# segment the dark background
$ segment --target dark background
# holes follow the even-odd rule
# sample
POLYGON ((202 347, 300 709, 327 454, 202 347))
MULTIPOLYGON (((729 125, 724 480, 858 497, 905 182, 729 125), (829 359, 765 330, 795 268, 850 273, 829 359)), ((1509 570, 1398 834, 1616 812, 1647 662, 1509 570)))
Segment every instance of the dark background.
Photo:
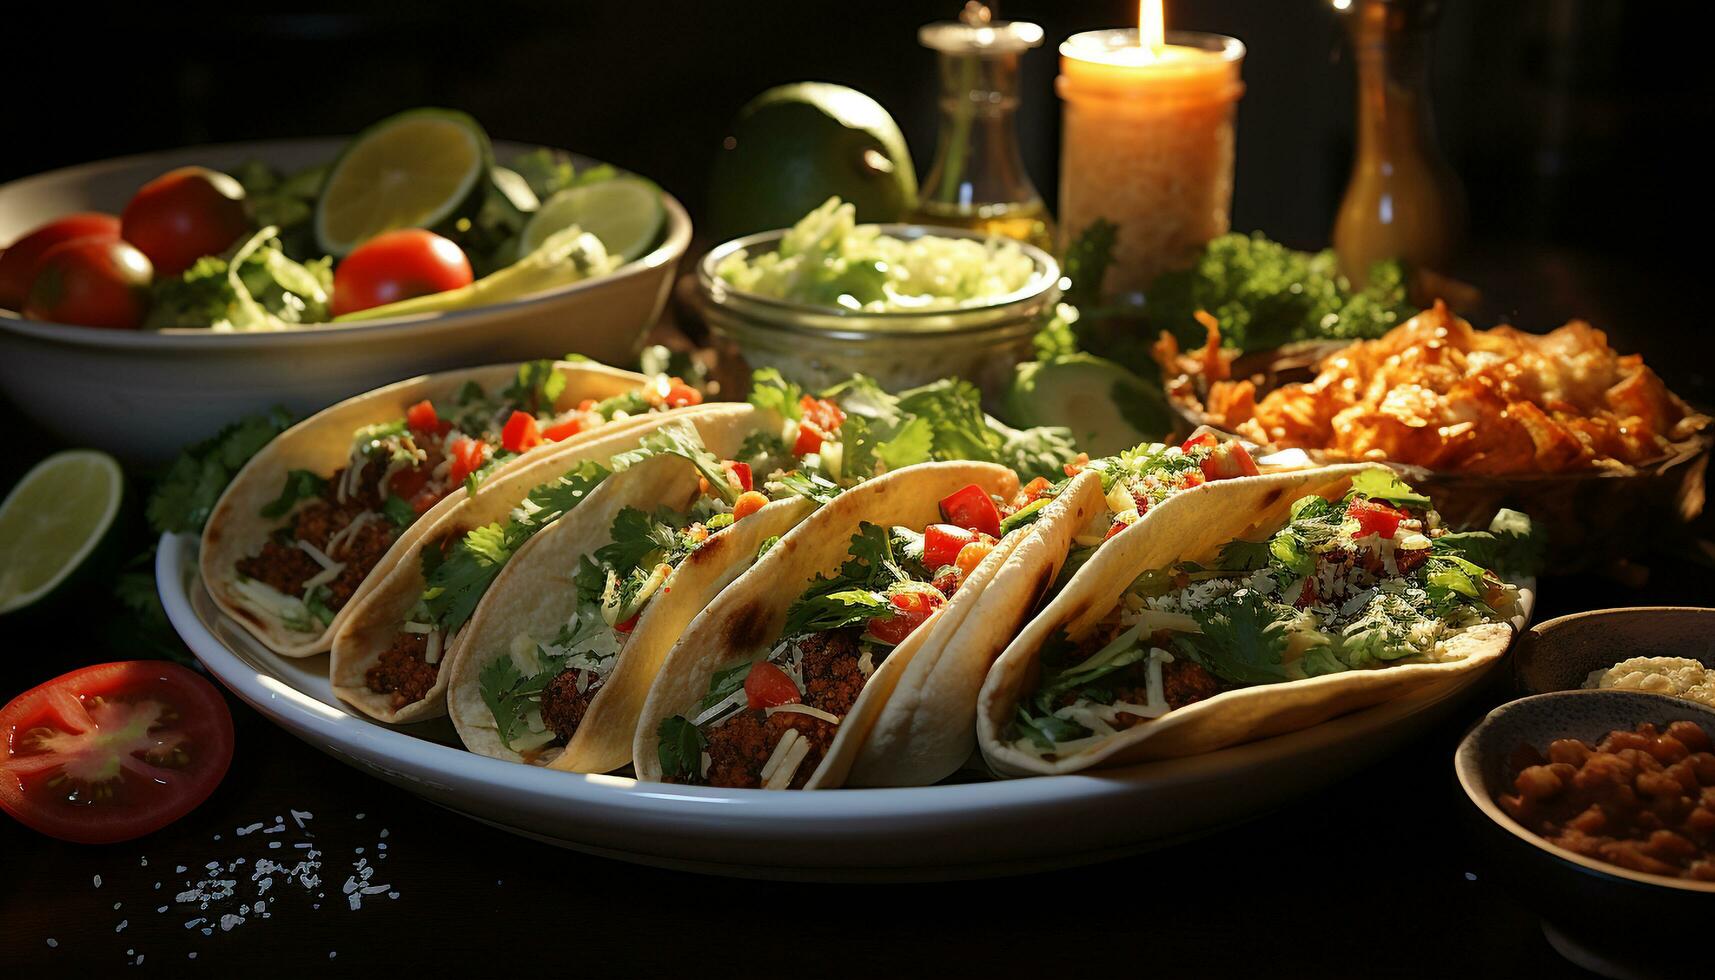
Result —
MULTIPOLYGON (((224 972, 389 972, 703 974, 779 968, 841 974, 1134 972, 1302 975, 1557 975, 1568 970, 1457 829, 1462 808, 1446 760, 1464 727, 1507 693, 1495 688, 1406 752, 1264 821, 1169 851, 1096 868, 987 883, 865 889, 727 882, 648 870, 546 849, 444 813, 330 761, 240 707, 236 769, 208 804, 159 836, 106 849, 56 844, 0 819, 0 961, 30 977, 76 962, 117 973, 133 948, 161 973, 207 964, 224 972), (355 913, 293 900, 273 919, 204 940, 153 908, 157 868, 243 853, 211 838, 291 808, 310 809, 329 848, 373 847, 383 825, 396 846, 385 872, 402 897, 355 913)), ((471 111, 494 136, 564 146, 651 176, 701 214, 708 166, 730 118, 748 98, 772 84, 813 78, 855 85, 895 113, 923 170, 934 139, 933 56, 914 41, 918 25, 955 14, 958 2, 424 2, 410 5, 155 7, 64 4, 6 12, 8 98, 0 103, 0 180, 103 157, 202 142, 350 133, 401 108, 434 103, 471 111)), ((1702 294, 1708 175, 1701 147, 1715 112, 1703 58, 1676 50, 1666 5, 1610 0, 1450 0, 1437 38, 1433 77, 1440 136, 1471 197, 1472 241, 1457 270, 1525 328, 1545 329, 1582 315, 1646 358, 1689 398, 1711 401, 1711 335, 1702 294)), ((1328 0, 1169 0, 1169 25, 1234 35, 1248 43, 1233 224, 1306 248, 1324 246, 1351 155, 1351 64, 1328 0)), ((74 666, 125 656, 126 619, 95 607, 69 629, 34 635, 9 623, 0 645, 0 694, 8 696, 74 666)), ((1054 201, 1058 147, 1053 52, 1026 57, 1020 127, 1026 162, 1046 200, 1054 201)), ((1545 591, 1544 616, 1580 608, 1673 601, 1709 604, 1707 580, 1659 573, 1645 592, 1587 579, 1545 591)), ((1051 46, 1072 32, 1132 22, 1132 2, 1003 2, 1005 15, 1042 22, 1051 46)), ((0 465, 0 487, 56 446, 28 430, 0 465)), ((335 888, 347 869, 329 861, 335 888)))
MULTIPOLYGON (((928 168, 935 130, 933 55, 915 42, 919 24, 956 15, 960 0, 553 2, 419 0, 408 4, 39 5, 8 11, 8 77, 28 94, 4 100, 0 180, 106 156, 208 142, 284 136, 348 134, 401 108, 435 103, 468 110, 496 137, 563 146, 647 174, 702 214, 709 164, 733 114, 750 97, 773 84, 810 79, 846 83, 872 94, 900 120, 921 170, 928 168)), ((1446 0, 1434 48, 1433 84, 1441 141, 1464 181, 1472 209, 1472 243, 1455 270, 1487 291, 1494 311, 1539 331, 1580 315, 1609 330, 1621 347, 1673 368, 1669 380, 1690 395, 1709 398, 1708 382, 1679 345, 1710 355, 1696 290, 1704 250, 1692 244, 1709 205, 1707 164, 1698 150, 1715 120, 1709 72, 1694 51, 1677 48, 1666 6, 1621 0, 1446 0)), ((1352 65, 1331 0, 1167 0, 1169 26, 1230 34, 1248 43, 1232 224, 1302 247, 1324 247, 1351 156, 1352 65)), ((1003 15, 1042 23, 1049 43, 1024 58, 1020 128, 1027 167, 1048 201, 1055 201, 1060 113, 1052 88, 1058 42, 1076 31, 1136 23, 1131 0, 1002 0, 1003 15)))

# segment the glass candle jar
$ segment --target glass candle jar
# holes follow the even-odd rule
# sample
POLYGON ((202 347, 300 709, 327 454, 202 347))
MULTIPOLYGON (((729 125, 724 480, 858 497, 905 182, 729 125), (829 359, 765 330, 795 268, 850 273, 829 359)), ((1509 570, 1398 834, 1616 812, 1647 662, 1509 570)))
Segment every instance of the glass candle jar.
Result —
POLYGON ((1103 292, 1117 300, 1139 302, 1148 284, 1162 271, 1188 264, 1206 242, 1228 230, 1234 166, 1234 112, 1244 87, 1239 73, 1246 48, 1236 39, 1210 34, 1170 31, 1162 48, 1141 46, 1136 29, 1091 32, 1074 35, 1061 45, 1061 73, 1055 85, 1064 106, 1059 208, 1063 244, 1073 241, 1094 222, 1103 218, 1115 226, 1117 237, 1103 292))

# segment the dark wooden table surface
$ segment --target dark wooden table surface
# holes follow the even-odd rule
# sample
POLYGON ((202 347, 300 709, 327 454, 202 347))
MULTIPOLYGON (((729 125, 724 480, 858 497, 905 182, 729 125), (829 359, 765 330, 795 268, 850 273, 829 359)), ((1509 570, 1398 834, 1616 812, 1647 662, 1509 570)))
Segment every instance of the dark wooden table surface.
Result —
MULTIPOLYGON (((1104 864, 990 881, 855 885, 728 880, 642 867, 544 846, 444 811, 336 762, 232 700, 238 743, 231 773, 209 801, 178 824, 140 841, 103 847, 62 844, 0 818, 0 975, 22 978, 88 970, 261 975, 383 970, 402 975, 700 975, 807 969, 818 975, 1098 974, 1340 976, 1577 975, 1547 944, 1535 916, 1504 889, 1461 828, 1463 800, 1452 778, 1451 751, 1465 728, 1511 693, 1501 671, 1444 724, 1383 762, 1260 820, 1176 847, 1104 864)), ((90 587, 52 615, 0 619, 0 699, 83 664, 143 655, 132 624, 101 587, 90 587)), ((1696 336, 1690 348, 1655 328, 1661 300, 1614 271, 1595 273, 1569 259, 1524 262, 1513 283, 1596 283, 1590 299, 1545 290, 1547 317, 1582 309, 1595 316, 1634 303, 1619 334, 1689 395, 1708 401, 1708 337, 1696 336)), ((1592 576, 1544 577, 1538 619, 1583 609, 1642 604, 1715 604, 1715 572, 1664 558, 1640 589, 1592 576)), ((1 407, 0 430, 14 435, 0 467, 2 487, 56 445, 1 407)))

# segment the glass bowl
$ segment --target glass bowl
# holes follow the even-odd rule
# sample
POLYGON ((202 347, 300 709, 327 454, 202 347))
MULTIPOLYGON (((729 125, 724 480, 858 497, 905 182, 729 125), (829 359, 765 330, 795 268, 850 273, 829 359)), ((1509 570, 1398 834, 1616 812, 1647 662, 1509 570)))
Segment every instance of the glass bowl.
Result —
MULTIPOLYGON (((1060 270, 1054 257, 1030 244, 1018 243, 1035 268, 1025 287, 981 305, 932 311, 876 312, 796 303, 738 290, 715 273, 726 257, 742 250, 753 256, 775 250, 787 230, 782 229, 731 240, 710 251, 697 266, 697 285, 702 314, 714 331, 735 343, 753 368, 773 367, 789 378, 812 388, 835 384, 858 372, 871 377, 890 390, 900 390, 954 375, 972 381, 990 398, 998 397, 1009 384, 1015 365, 1033 357, 1032 338, 1061 295, 1060 270)), ((880 224, 882 234, 908 240, 930 235, 983 241, 992 236, 964 229, 907 224, 880 224)))

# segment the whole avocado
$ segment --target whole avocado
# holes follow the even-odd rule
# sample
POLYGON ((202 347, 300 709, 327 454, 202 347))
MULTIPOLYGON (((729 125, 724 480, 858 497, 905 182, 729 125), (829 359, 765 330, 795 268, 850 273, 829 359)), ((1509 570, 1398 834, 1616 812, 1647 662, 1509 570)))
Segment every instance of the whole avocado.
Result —
POLYGON ((835 195, 855 205, 858 222, 897 222, 915 205, 917 189, 914 167, 903 136, 893 118, 875 99, 848 87, 828 83, 804 82, 770 88, 749 102, 738 115, 714 162, 708 214, 712 233, 722 240, 789 226, 829 198, 835 195))

